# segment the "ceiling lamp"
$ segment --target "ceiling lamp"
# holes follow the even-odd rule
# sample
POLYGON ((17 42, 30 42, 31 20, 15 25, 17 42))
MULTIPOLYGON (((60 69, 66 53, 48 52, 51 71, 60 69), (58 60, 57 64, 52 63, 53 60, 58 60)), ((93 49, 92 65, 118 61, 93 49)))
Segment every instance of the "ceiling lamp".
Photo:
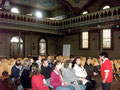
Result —
POLYGON ((83 15, 88 13, 89 12, 85 11, 82 13, 83 15))
POLYGON ((42 18, 42 13, 39 11, 38 10, 35 14, 36 17, 41 18, 42 18))
POLYGON ((18 9, 16 8, 12 8, 11 11, 13 13, 20 13, 18 9))
POLYGON ((109 9, 111 7, 107 5, 102 8, 104 9, 109 9))

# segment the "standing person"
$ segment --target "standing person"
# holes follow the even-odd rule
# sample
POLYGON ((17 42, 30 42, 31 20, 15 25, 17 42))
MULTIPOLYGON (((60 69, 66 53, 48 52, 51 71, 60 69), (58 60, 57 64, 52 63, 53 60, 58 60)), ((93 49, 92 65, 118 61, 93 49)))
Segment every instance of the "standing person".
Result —
POLYGON ((62 68, 62 64, 58 61, 56 61, 54 65, 55 67, 51 74, 50 83, 53 87, 54 89, 55 90, 75 90, 75 88, 73 86, 69 85, 66 84, 63 80, 60 70, 62 68))
POLYGON ((32 90, 49 90, 47 84, 46 86, 46 81, 44 77, 40 72, 40 68, 38 64, 37 63, 33 63, 32 65, 30 77, 32 77, 32 81, 31 79, 32 85, 32 90))
POLYGON ((99 55, 101 62, 102 60, 101 69, 102 83, 102 89, 105 90, 110 90, 112 80, 113 80, 112 66, 112 65, 109 59, 108 58, 108 54, 105 52, 100 53, 100 57, 99 55))

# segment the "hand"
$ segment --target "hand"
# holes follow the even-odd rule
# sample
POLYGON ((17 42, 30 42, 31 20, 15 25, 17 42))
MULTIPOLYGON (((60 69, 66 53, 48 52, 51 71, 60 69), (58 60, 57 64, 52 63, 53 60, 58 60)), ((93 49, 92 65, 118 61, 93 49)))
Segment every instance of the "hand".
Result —
POLYGON ((94 76, 99 75, 95 72, 93 72, 93 74, 94 76))
POLYGON ((63 81, 62 86, 66 86, 66 82, 65 84, 63 81))
POLYGON ((101 82, 104 83, 106 82, 106 79, 105 79, 101 82))

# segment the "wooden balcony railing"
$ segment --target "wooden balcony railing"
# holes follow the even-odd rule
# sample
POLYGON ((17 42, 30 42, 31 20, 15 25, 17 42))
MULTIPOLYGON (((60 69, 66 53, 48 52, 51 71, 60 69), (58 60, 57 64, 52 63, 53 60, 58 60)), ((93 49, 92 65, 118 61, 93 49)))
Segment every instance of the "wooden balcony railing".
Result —
POLYGON ((4 23, 15 24, 22 25, 26 26, 37 27, 45 29, 48 29, 57 30, 69 28, 78 27, 85 25, 88 25, 100 23, 111 21, 119 20, 120 18, 120 7, 116 7, 108 9, 105 10, 101 10, 96 12, 90 13, 83 15, 67 19, 63 20, 57 20, 59 21, 55 20, 57 21, 42 19, 37 19, 39 18, 24 15, 11 13, 9 12, 0 11, 0 23, 4 23))

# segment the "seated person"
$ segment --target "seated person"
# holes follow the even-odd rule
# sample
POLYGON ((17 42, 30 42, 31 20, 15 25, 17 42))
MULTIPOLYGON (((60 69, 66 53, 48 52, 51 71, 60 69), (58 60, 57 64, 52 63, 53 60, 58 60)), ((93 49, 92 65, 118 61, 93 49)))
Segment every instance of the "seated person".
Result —
POLYGON ((21 71, 20 70, 21 74, 21 78, 20 76, 21 82, 21 83, 24 89, 27 88, 31 88, 31 78, 29 77, 30 71, 30 60, 25 60, 24 63, 24 65, 21 71))
POLYGON ((53 68, 53 62, 50 55, 49 54, 47 58, 48 62, 48 65, 53 68))
POLYGON ((85 68, 81 66, 81 59, 78 57, 77 56, 73 62, 73 69, 75 72, 75 76, 81 80, 84 85, 86 85, 86 90, 92 90, 92 85, 89 81, 89 80, 86 79, 87 75, 87 73, 85 69, 83 69, 85 68))
POLYGON ((86 90, 86 89, 85 85, 81 84, 80 84, 76 81, 80 80, 75 77, 75 73, 73 69, 72 68, 72 61, 70 60, 68 60, 64 62, 64 68, 62 72, 63 78, 66 83, 71 85, 75 87, 75 90, 86 90))
POLYGON ((30 76, 32 78, 31 82, 32 86, 32 90, 49 90, 48 86, 46 85, 46 81, 44 77, 40 72, 40 68, 38 64, 37 63, 33 63, 32 66, 30 76))
POLYGON ((36 64, 37 62, 40 67, 41 67, 42 63, 41 60, 42 62, 42 56, 40 56, 39 56, 37 61, 36 59, 36 64))
POLYGON ((48 60, 44 59, 42 60, 41 73, 41 74, 45 77, 47 85, 48 86, 51 88, 52 88, 54 87, 50 85, 50 77, 51 73, 53 70, 48 64, 48 60))
POLYGON ((56 61, 54 65, 55 65, 54 69, 51 74, 50 83, 53 87, 54 89, 55 90, 75 90, 75 88, 73 86, 69 85, 68 85, 63 81, 62 76, 60 72, 61 67, 62 69, 62 64, 58 61, 56 61))
POLYGON ((20 77, 19 73, 20 73, 21 68, 21 64, 20 60, 17 60, 14 66, 12 67, 11 72, 11 77, 12 79, 16 79, 20 77))
POLYGON ((96 83, 96 81, 92 79, 92 76, 96 76, 97 74, 97 70, 95 70, 95 69, 91 63, 91 58, 87 58, 86 61, 85 65, 84 66, 85 69, 87 73, 87 75, 86 79, 92 82, 92 86, 94 87, 96 83))

